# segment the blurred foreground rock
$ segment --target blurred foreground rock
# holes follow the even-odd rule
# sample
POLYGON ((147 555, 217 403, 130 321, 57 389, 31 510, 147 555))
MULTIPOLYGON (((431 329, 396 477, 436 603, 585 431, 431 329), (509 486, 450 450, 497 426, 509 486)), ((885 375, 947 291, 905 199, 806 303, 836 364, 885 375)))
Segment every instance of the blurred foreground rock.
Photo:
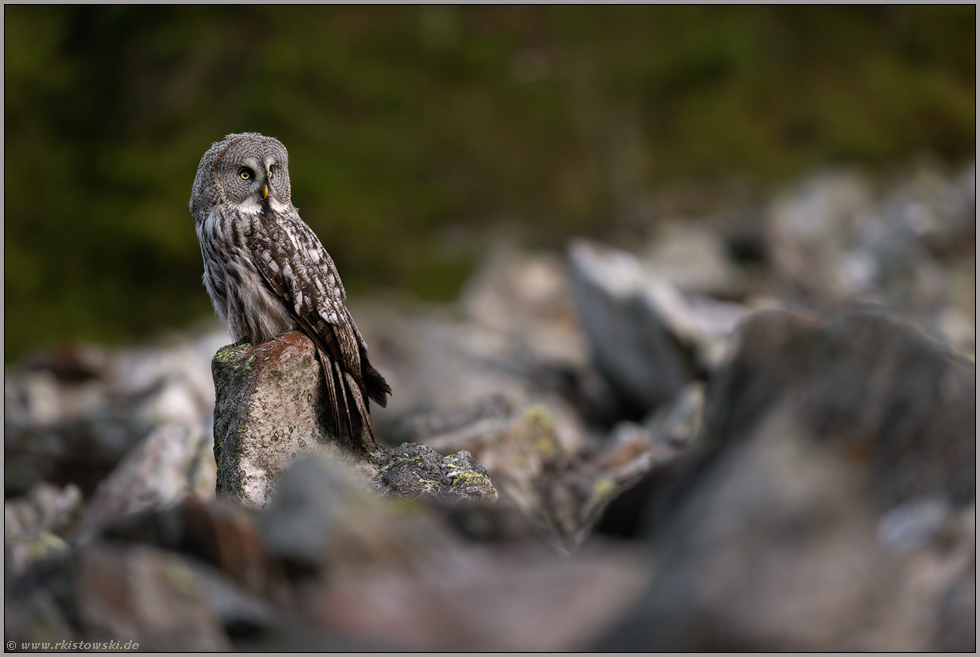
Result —
POLYGON ((599 529, 628 535, 610 522, 629 517, 621 505, 641 504, 637 518, 660 567, 640 606, 597 647, 609 650, 651 651, 766 650, 973 650, 962 629, 962 618, 975 617, 975 598, 961 592, 964 581, 975 579, 975 371, 970 363, 950 355, 906 327, 873 314, 848 315, 829 322, 803 316, 772 312, 754 315, 742 329, 737 357, 710 381, 705 440, 670 471, 655 471, 639 486, 643 497, 625 495, 613 502, 599 529))
POLYGON ((301 333, 293 332, 259 345, 229 346, 217 351, 212 364, 216 392, 214 457, 217 465, 217 491, 235 498, 250 506, 261 507, 270 499, 281 474, 301 453, 318 453, 342 462, 384 494, 410 498, 422 495, 458 497, 464 499, 496 499, 497 495, 485 469, 465 451, 443 457, 424 446, 405 444, 396 449, 389 449, 376 443, 366 429, 356 445, 343 445, 336 438, 325 409, 326 390, 313 343, 301 333))
POLYGON ((5 586, 6 610, 5 639, 20 642, 55 637, 71 640, 136 639, 147 650, 247 650, 276 647, 303 650, 490 650, 535 649, 548 651, 579 650, 601 633, 623 609, 636 600, 649 570, 634 550, 617 546, 568 558, 530 543, 490 551, 459 537, 436 506, 394 506, 368 491, 347 468, 319 455, 302 456, 285 474, 268 507, 256 513, 221 499, 204 502, 192 498, 176 506, 129 516, 111 525, 85 547, 39 565, 5 586))

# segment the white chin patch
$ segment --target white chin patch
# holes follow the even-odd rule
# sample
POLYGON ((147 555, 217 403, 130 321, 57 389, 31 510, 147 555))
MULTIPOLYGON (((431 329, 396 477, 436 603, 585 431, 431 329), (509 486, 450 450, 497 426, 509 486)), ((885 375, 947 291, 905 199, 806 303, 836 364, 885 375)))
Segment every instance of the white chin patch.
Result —
MULTIPOLYGON (((252 215, 262 212, 263 204, 255 196, 251 196, 236 207, 239 211, 245 214, 252 215)), ((278 213, 282 213, 286 212, 289 206, 272 197, 269 197, 269 208, 278 213)))

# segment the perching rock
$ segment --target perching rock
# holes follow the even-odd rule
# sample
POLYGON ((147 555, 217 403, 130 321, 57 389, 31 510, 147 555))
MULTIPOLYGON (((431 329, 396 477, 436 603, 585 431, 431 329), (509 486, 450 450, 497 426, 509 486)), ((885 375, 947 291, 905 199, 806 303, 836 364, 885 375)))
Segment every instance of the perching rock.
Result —
POLYGON ((321 370, 313 343, 300 333, 293 332, 259 345, 228 346, 218 351, 211 364, 216 395, 214 422, 214 454, 217 466, 217 492, 231 495, 252 506, 262 507, 271 496, 277 478, 299 454, 319 449, 336 458, 342 458, 340 448, 333 440, 323 409, 321 370))
POLYGON ((218 469, 217 492, 233 496, 251 507, 263 507, 274 493, 277 481, 290 464, 303 454, 319 454, 343 463, 381 493, 400 497, 435 496, 443 495, 464 499, 496 499, 496 493, 484 468, 465 452, 443 457, 424 446, 407 443, 393 450, 379 445, 365 430, 356 446, 341 445, 336 438, 324 405, 325 394, 320 366, 313 343, 301 333, 293 332, 259 345, 229 346, 218 351, 212 363, 216 393, 214 454, 218 469))

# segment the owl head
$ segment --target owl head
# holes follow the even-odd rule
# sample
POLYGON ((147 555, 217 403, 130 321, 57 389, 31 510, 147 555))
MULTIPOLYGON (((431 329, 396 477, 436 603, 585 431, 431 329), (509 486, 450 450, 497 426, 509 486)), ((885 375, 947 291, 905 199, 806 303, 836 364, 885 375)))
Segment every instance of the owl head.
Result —
POLYGON ((288 207, 291 203, 290 197, 291 193, 288 170, 288 157, 286 149, 278 140, 255 133, 229 134, 224 140, 214 143, 201 159, 193 187, 189 206, 191 214, 199 221, 203 220, 215 206, 222 204, 248 212, 256 212, 267 206, 288 207))

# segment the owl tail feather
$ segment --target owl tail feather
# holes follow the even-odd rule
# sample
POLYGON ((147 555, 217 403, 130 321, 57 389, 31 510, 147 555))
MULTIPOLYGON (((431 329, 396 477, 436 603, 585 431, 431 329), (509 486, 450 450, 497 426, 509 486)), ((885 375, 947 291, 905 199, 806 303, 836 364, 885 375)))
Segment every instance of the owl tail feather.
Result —
POLYGON ((380 373, 367 361, 366 354, 362 354, 362 375, 365 385, 365 389, 368 397, 377 403, 380 407, 385 408, 387 403, 387 395, 392 394, 391 388, 380 373))
POLYGON ((330 417, 338 438, 352 446, 359 444, 362 429, 366 428, 371 440, 374 440, 373 427, 368 408, 360 389, 352 375, 342 369, 340 363, 334 360, 322 349, 318 347, 317 352, 320 359, 326 385, 330 417))
POLYGON ((368 433, 373 437, 373 426, 367 405, 362 395, 359 387, 353 377, 349 372, 343 372, 344 376, 346 380, 348 389, 363 423, 363 426, 367 428, 368 433))
POLYGON ((341 416, 337 426, 338 433, 352 440, 357 435, 354 428, 354 423, 350 411, 350 407, 344 377, 338 362, 332 362, 332 373, 338 389, 338 403, 337 413, 341 416))
POLYGON ((326 385, 332 424, 337 432, 340 433, 341 429, 337 390, 331 359, 323 350, 318 347, 317 350, 326 385))

